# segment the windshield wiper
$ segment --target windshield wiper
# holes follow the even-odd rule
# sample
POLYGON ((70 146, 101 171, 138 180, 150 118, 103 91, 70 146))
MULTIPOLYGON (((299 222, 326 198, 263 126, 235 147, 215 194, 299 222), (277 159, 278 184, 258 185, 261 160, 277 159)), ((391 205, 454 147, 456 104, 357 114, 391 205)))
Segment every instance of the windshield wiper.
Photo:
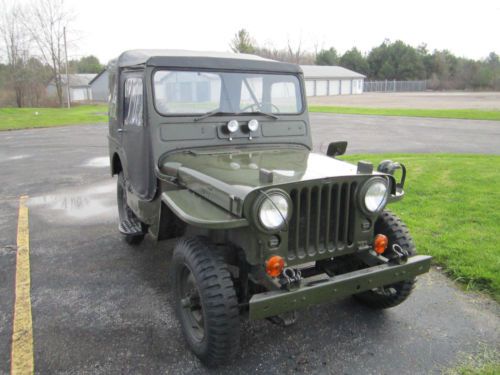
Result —
POLYGON ((209 117, 221 115, 232 115, 236 116, 243 115, 260 115, 268 117, 277 120, 279 117, 271 113, 264 112, 260 111, 244 112, 236 112, 238 113, 231 112, 227 112, 221 111, 217 109, 206 113, 194 119, 195 122, 202 120, 209 117))
POLYGON ((235 113, 221 111, 218 109, 211 111, 204 114, 200 116, 195 118, 194 121, 199 121, 209 117, 220 115, 232 114, 235 115, 237 114, 235 113))
POLYGON ((277 120, 279 117, 271 113, 264 112, 260 111, 253 111, 251 112, 241 112, 234 114, 237 115, 260 115, 268 117, 277 120))

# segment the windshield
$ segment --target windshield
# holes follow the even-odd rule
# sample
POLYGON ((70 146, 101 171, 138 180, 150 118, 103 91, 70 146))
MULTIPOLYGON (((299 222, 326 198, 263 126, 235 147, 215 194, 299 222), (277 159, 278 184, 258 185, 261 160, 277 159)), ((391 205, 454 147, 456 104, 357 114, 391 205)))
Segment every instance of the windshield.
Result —
POLYGON ((223 113, 260 112, 276 114, 297 114, 302 112, 302 99, 298 77, 286 74, 242 73, 188 71, 159 70, 155 72, 153 80, 154 86, 154 100, 157 111, 163 115, 186 114, 202 115, 214 111, 223 113))

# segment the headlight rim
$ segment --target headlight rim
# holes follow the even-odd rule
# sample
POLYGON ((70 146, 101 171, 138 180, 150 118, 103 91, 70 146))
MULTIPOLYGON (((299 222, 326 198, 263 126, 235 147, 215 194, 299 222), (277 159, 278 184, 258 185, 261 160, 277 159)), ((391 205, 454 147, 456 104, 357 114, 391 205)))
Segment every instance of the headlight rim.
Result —
POLYGON ((254 221, 260 230, 266 233, 277 233, 283 230, 287 225, 291 219, 292 213, 293 208, 291 199, 288 193, 283 190, 279 189, 273 188, 274 189, 262 190, 253 206, 253 213, 254 221), (260 210, 264 202, 268 199, 274 195, 278 195, 284 197, 287 202, 288 206, 288 211, 284 221, 279 227, 273 228, 268 228, 261 222, 260 217, 260 210))
POLYGON ((369 216, 375 216, 379 214, 383 211, 387 204, 390 192, 390 183, 388 179, 382 176, 377 176, 369 179, 363 184, 359 192, 359 196, 358 198, 359 204, 363 212, 369 216), (386 189, 385 195, 383 200, 379 207, 376 211, 372 211, 367 208, 365 202, 366 194, 369 188, 377 182, 381 182, 385 185, 386 189))

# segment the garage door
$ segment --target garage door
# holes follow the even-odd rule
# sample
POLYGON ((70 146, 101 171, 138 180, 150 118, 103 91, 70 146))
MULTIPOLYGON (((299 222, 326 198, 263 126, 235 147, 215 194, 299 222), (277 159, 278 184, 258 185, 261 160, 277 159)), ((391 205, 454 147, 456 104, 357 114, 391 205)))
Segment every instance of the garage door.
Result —
POLYGON ((324 80, 317 80, 316 83, 316 96, 325 96, 327 95, 328 85, 328 81, 324 80))
POLYGON ((86 100, 86 89, 84 88, 72 88, 71 87, 70 92, 71 101, 81 101, 86 100))
POLYGON ((344 95, 351 94, 351 80, 342 80, 341 83, 341 94, 344 95))
POLYGON ((306 94, 308 96, 314 96, 314 81, 310 80, 306 80, 305 82, 306 94))
POLYGON ((353 80, 353 88, 352 93, 355 94, 361 94, 363 90, 363 81, 360 79, 356 79, 358 80, 353 80))
POLYGON ((340 83, 339 85, 340 81, 338 80, 330 80, 329 83, 329 95, 339 95, 340 83))

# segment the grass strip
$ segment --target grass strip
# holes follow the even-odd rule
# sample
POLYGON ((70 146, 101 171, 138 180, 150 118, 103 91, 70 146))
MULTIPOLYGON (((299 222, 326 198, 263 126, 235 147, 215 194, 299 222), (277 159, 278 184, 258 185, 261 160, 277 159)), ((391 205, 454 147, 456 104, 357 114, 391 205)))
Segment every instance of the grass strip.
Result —
POLYGON ((463 119, 480 120, 489 120, 500 121, 500 110, 459 109, 416 109, 394 108, 374 108, 352 107, 326 106, 309 106, 309 112, 346 114, 369 115, 392 116, 415 117, 440 118, 463 119))
POLYGON ((0 108, 0 130, 10 130, 68 125, 96 123, 107 122, 107 105, 84 105, 72 107, 71 109, 66 108, 0 108))

